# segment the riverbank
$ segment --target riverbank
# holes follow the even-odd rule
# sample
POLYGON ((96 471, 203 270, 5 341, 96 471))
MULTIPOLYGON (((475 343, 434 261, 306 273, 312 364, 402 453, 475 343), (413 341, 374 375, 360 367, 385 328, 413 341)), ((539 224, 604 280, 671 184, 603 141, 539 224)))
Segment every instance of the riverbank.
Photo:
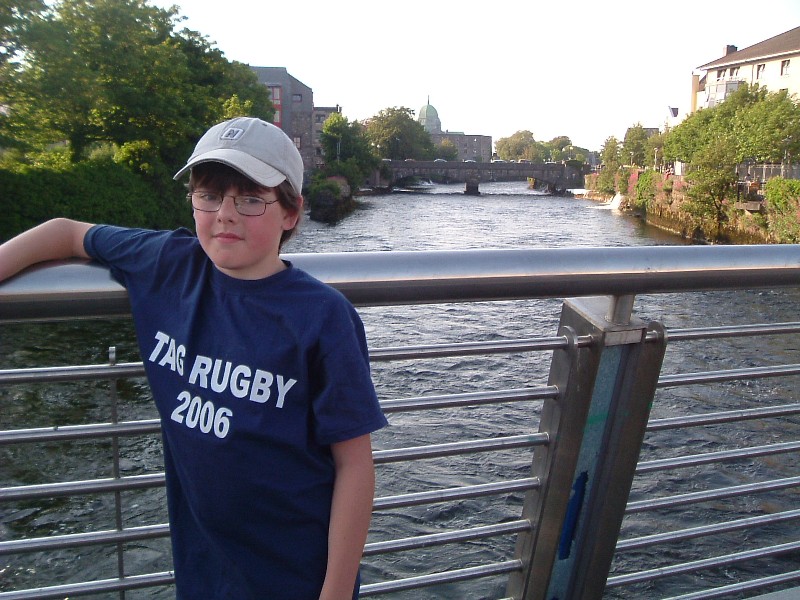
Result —
POLYGON ((764 225, 765 218, 760 211, 752 211, 726 206, 726 213, 718 232, 716 223, 695 215, 687 209, 690 199, 687 193, 688 186, 682 176, 664 175, 662 180, 658 182, 653 197, 642 206, 636 206, 635 197, 636 176, 632 175, 628 194, 618 193, 612 196, 590 189, 583 190, 581 197, 607 204, 615 204, 619 211, 639 217, 650 225, 684 239, 703 244, 710 243, 737 244, 762 244, 775 243, 764 225))

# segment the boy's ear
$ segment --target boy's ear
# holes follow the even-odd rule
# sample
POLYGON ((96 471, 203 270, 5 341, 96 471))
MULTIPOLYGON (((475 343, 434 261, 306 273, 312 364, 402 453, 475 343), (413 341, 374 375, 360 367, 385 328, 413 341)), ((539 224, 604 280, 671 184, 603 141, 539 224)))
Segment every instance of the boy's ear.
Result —
POLYGON ((297 205, 296 210, 291 212, 287 212, 286 216, 284 220, 284 229, 288 231, 296 227, 301 217, 304 205, 304 200, 303 196, 298 196, 297 201, 297 205))

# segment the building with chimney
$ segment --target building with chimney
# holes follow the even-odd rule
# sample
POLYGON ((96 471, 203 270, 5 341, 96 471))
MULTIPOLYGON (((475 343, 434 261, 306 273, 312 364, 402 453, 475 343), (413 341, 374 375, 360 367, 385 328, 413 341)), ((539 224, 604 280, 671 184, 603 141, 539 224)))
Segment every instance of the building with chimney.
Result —
POLYGON ((692 78, 691 113, 701 108, 714 107, 745 83, 750 85, 757 84, 773 93, 785 89, 789 95, 796 94, 800 95, 800 26, 741 50, 734 45, 727 45, 721 58, 697 67, 692 78))

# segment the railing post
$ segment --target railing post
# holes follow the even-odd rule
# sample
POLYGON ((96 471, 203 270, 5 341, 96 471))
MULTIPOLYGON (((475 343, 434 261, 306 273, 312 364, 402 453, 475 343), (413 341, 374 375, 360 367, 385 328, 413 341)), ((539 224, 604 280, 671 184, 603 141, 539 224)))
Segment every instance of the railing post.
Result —
MULTIPOLYGON (((115 378, 109 381, 110 387, 111 410, 112 423, 116 424, 119 422, 118 413, 119 404, 118 391, 119 380, 115 378)), ((121 475, 120 466, 119 436, 112 436, 112 454, 113 452, 112 474, 115 479, 120 479, 121 475)), ((115 522, 117 531, 123 531, 122 504, 122 500, 121 491, 117 490, 114 492, 115 512, 115 522)), ((124 546, 121 542, 116 543, 117 561, 117 567, 118 577, 121 579, 125 577, 124 546)), ((109 358, 109 365, 113 366, 117 363, 116 347, 112 346, 108 350, 109 358)), ((123 588, 118 592, 120 600, 125 600, 125 590, 123 588)))
MULTIPOLYGON (((620 317, 618 298, 584 298, 567 300, 562 310, 559 332, 572 341, 567 349, 554 351, 548 383, 559 388, 559 398, 545 402, 542 411, 539 430, 552 438, 548 446, 535 450, 532 473, 541 479, 541 486, 527 495, 522 515, 533 523, 532 531, 519 536, 516 553, 526 566, 523 572, 511 574, 506 595, 521 600, 588 600, 601 598, 613 555, 666 345, 663 328, 655 323, 647 325, 635 318, 608 322, 609 315, 620 317), (655 341, 644 341, 649 330, 660 332, 655 341), (587 338, 592 340, 590 344, 579 343, 587 338)), ((632 307, 632 297, 623 303, 632 307)))

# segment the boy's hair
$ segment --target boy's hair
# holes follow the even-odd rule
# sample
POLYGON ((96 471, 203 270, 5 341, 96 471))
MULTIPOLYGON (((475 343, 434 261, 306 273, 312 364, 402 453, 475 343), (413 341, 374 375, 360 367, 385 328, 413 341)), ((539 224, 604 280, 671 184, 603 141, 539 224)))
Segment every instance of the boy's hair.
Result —
POLYGON ((222 194, 229 188, 236 188, 240 194, 256 194, 265 189, 270 189, 274 190, 281 206, 286 210, 297 215, 298 219, 295 227, 282 233, 280 247, 294 235, 302 215, 302 200, 287 179, 275 187, 267 188, 258 184, 234 169, 224 164, 216 162, 202 162, 191 168, 188 186, 189 192, 202 187, 210 191, 222 194))

